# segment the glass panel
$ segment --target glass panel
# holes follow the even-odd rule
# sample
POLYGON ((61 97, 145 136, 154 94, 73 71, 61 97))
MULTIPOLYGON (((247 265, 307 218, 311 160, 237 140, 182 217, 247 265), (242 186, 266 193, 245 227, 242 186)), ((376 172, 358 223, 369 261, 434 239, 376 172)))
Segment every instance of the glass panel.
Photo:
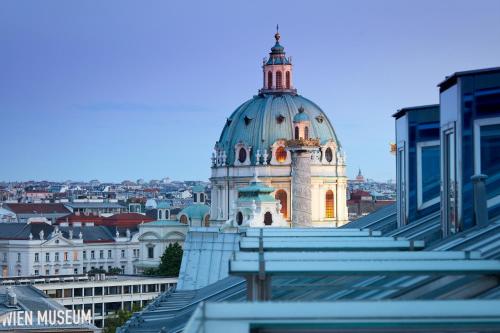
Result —
POLYGON ((450 132, 445 134, 445 143, 446 147, 445 154, 445 171, 446 191, 445 195, 446 199, 446 215, 449 233, 454 233, 458 231, 457 218, 457 211, 456 202, 457 198, 456 187, 456 178, 455 151, 455 140, 454 133, 450 132))
POLYGON ((440 190, 439 181, 440 183, 440 151, 439 146, 429 146, 425 147, 422 147, 422 166, 422 177, 421 181, 422 197, 422 202, 426 202, 439 196, 440 190))
POLYGON ((487 198, 490 199, 499 195, 500 195, 500 124, 481 126, 480 135, 481 168, 481 173, 487 175, 486 186, 487 198))

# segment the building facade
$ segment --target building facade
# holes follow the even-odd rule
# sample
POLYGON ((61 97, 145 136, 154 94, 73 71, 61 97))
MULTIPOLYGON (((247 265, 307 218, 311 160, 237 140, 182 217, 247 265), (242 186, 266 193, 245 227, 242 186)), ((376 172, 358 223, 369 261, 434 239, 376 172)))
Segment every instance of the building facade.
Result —
POLYGON ((125 274, 135 274, 134 262, 140 258, 140 246, 137 232, 101 226, 61 227, 41 222, 39 223, 24 223, 0 224, 0 260, 3 277, 20 276, 40 276, 84 274, 93 269, 99 269, 107 271, 113 268, 119 268, 125 274))

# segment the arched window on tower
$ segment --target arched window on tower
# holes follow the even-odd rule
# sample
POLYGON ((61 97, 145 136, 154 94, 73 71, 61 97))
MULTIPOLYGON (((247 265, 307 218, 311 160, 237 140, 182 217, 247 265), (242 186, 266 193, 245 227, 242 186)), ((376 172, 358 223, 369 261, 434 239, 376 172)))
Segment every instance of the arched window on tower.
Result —
POLYGON ((180 222, 184 224, 188 224, 188 219, 186 215, 182 215, 180 218, 180 222))
POLYGON ((290 83, 290 71, 287 71, 286 74, 286 88, 289 89, 290 89, 291 84, 290 83))
POLYGON ((299 128, 297 125, 295 128, 295 140, 299 140, 299 128))
POLYGON ((308 139, 309 137, 309 131, 307 125, 304 130, 304 139, 308 139))
POLYGON ((281 206, 281 210, 280 211, 284 218, 287 219, 287 195, 286 191, 279 189, 281 190, 276 191, 275 195, 275 199, 280 201, 281 206))
POLYGON ((278 89, 282 89, 283 87, 282 77, 282 73, 281 71, 277 71, 276 74, 276 88, 278 89))
POLYGON ((271 71, 269 71, 268 74, 268 80, 267 78, 268 84, 268 89, 272 89, 273 81, 273 76, 271 71))
POLYGON ((325 200, 325 217, 328 218, 334 218, 334 195, 332 190, 328 190, 326 193, 325 200))

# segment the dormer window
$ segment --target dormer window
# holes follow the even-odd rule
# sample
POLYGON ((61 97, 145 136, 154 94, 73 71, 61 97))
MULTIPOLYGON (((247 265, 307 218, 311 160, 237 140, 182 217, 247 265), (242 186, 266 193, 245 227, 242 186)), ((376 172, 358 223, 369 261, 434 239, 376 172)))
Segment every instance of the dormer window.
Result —
POLYGON ((247 116, 245 116, 244 119, 245 125, 249 125, 250 121, 251 123, 252 118, 250 118, 247 116))
POLYGON ((247 154, 246 149, 242 147, 243 148, 240 148, 238 155, 238 160, 240 163, 244 163, 245 162, 247 158, 247 154))
POLYGON ((280 114, 280 116, 279 114, 276 118, 277 123, 280 124, 285 120, 285 117, 284 116, 280 114))
POLYGON ((325 158, 328 163, 329 163, 333 160, 333 156, 332 149, 329 147, 328 147, 325 152, 325 158))

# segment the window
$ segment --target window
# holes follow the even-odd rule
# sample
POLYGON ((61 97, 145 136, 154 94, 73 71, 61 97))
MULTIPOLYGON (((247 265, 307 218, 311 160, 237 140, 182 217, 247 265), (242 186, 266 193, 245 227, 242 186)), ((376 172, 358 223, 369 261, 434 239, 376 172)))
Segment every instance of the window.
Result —
POLYGON ((282 73, 281 71, 277 71, 276 74, 276 88, 278 89, 282 89, 283 87, 282 77, 282 73))
POLYGON ((329 146, 325 151, 325 158, 328 163, 332 162, 333 158, 333 155, 332 150, 329 146))
POLYGON ((273 79, 272 73, 270 70, 268 73, 268 89, 272 89, 273 79))
POLYGON ((21 253, 17 253, 17 262, 21 262, 21 253))
POLYGON ((50 275, 50 269, 46 269, 45 271, 45 275, 47 276, 50 275))
POLYGON ((158 210, 158 220, 162 220, 163 218, 163 211, 162 210, 158 210))
POLYGON ((91 259, 95 259, 95 252, 93 249, 91 252, 91 259))
POLYGON ((200 193, 199 196, 200 194, 200 202, 202 202, 203 204, 204 200, 204 193, 200 193))
POLYGON ((17 275, 20 276, 21 276, 21 270, 17 270, 17 275))
POLYGON ((104 259, 104 250, 100 250, 99 253, 99 257, 100 259, 104 259))
POLYGON ((500 154, 498 153, 500 150, 500 118, 475 120, 474 132, 475 158, 475 174, 484 174, 489 177, 485 180, 487 199, 487 206, 492 207, 500 204, 500 154))
POLYGON ((287 157, 287 153, 286 149, 282 146, 281 146, 276 149, 276 153, 275 154, 277 162, 281 163, 285 162, 287 157))
POLYGON ((287 195, 286 191, 282 190, 278 190, 275 194, 275 199, 280 201, 281 206, 281 210, 280 211, 284 218, 286 219, 287 217, 287 195))
POLYGON ((447 234, 455 233, 459 231, 457 212, 456 174, 455 147, 455 135, 454 128, 445 131, 444 134, 443 146, 444 162, 443 170, 444 174, 443 194, 443 198, 445 198, 444 207, 445 214, 444 219, 447 223, 446 228, 447 234))
POLYGON ((245 162, 247 157, 247 153, 245 148, 240 148, 239 151, 238 156, 238 160, 240 163, 244 163, 245 162))
POLYGON ((397 206, 397 219, 400 225, 402 226, 406 225, 407 221, 406 204, 406 169, 405 148, 405 144, 403 140, 397 144, 397 164, 396 168, 397 188, 397 198, 396 202, 397 206))
POLYGON ((188 220, 186 215, 182 215, 180 218, 180 222, 184 224, 188 224, 188 220))
POLYGON ((208 213, 204 218, 204 225, 205 227, 209 227, 210 225, 210 216, 208 213))
POLYGON ((270 212, 266 212, 264 215, 264 224, 267 225, 272 225, 272 214, 270 212))
POLYGON ((37 276, 39 275, 39 270, 34 270, 34 275, 37 276))
POLYGON ((287 71, 286 74, 286 88, 289 89, 290 89, 291 86, 290 81, 290 71, 287 71))
POLYGON ((295 136, 295 140, 299 140, 299 128, 297 127, 295 127, 295 134, 294 132, 295 136))
POLYGON ((78 251, 74 250, 73 253, 73 261, 78 261, 78 251))
POLYGON ((304 139, 308 139, 309 137, 309 131, 307 125, 304 130, 304 139))
POLYGON ((59 252, 56 252, 55 255, 55 259, 53 260, 58 261, 59 261, 59 252))
POLYGON ((68 261, 68 252, 64 252, 64 261, 68 261))
POLYGON ((121 267, 121 274, 125 274, 125 267, 123 264, 121 267))
POLYGON ((430 142, 423 142, 417 143, 417 193, 418 209, 423 209, 439 202, 440 190, 440 152, 439 141, 434 141, 430 142))
POLYGON ((55 269, 54 272, 55 275, 58 275, 59 273, 59 269, 55 269))
POLYGON ((125 258, 125 255, 126 253, 124 249, 122 249, 121 252, 121 258, 125 258))
POLYGON ((154 259, 154 246, 149 246, 148 249, 148 258, 152 259, 153 257, 154 259))
POLYGON ((39 261, 39 253, 35 253, 34 257, 34 261, 38 263, 39 261))
POLYGON ((332 190, 328 190, 326 193, 325 198, 325 217, 328 218, 334 218, 334 195, 332 190))
POLYGON ((86 274, 87 272, 87 268, 85 265, 83 268, 83 274, 86 274))
POLYGON ((243 219, 243 214, 240 212, 238 212, 236 218, 237 223, 238 225, 242 225, 243 219))
POLYGON ((74 268, 74 274, 77 275, 78 275, 78 268, 74 268))
POLYGON ((112 257, 112 250, 108 250, 108 259, 111 259, 112 257))
POLYGON ((83 259, 86 260, 87 258, 87 252, 84 250, 82 253, 83 259))
POLYGON ((170 212, 171 211, 167 210, 165 212, 165 218, 166 220, 170 219, 170 212))

